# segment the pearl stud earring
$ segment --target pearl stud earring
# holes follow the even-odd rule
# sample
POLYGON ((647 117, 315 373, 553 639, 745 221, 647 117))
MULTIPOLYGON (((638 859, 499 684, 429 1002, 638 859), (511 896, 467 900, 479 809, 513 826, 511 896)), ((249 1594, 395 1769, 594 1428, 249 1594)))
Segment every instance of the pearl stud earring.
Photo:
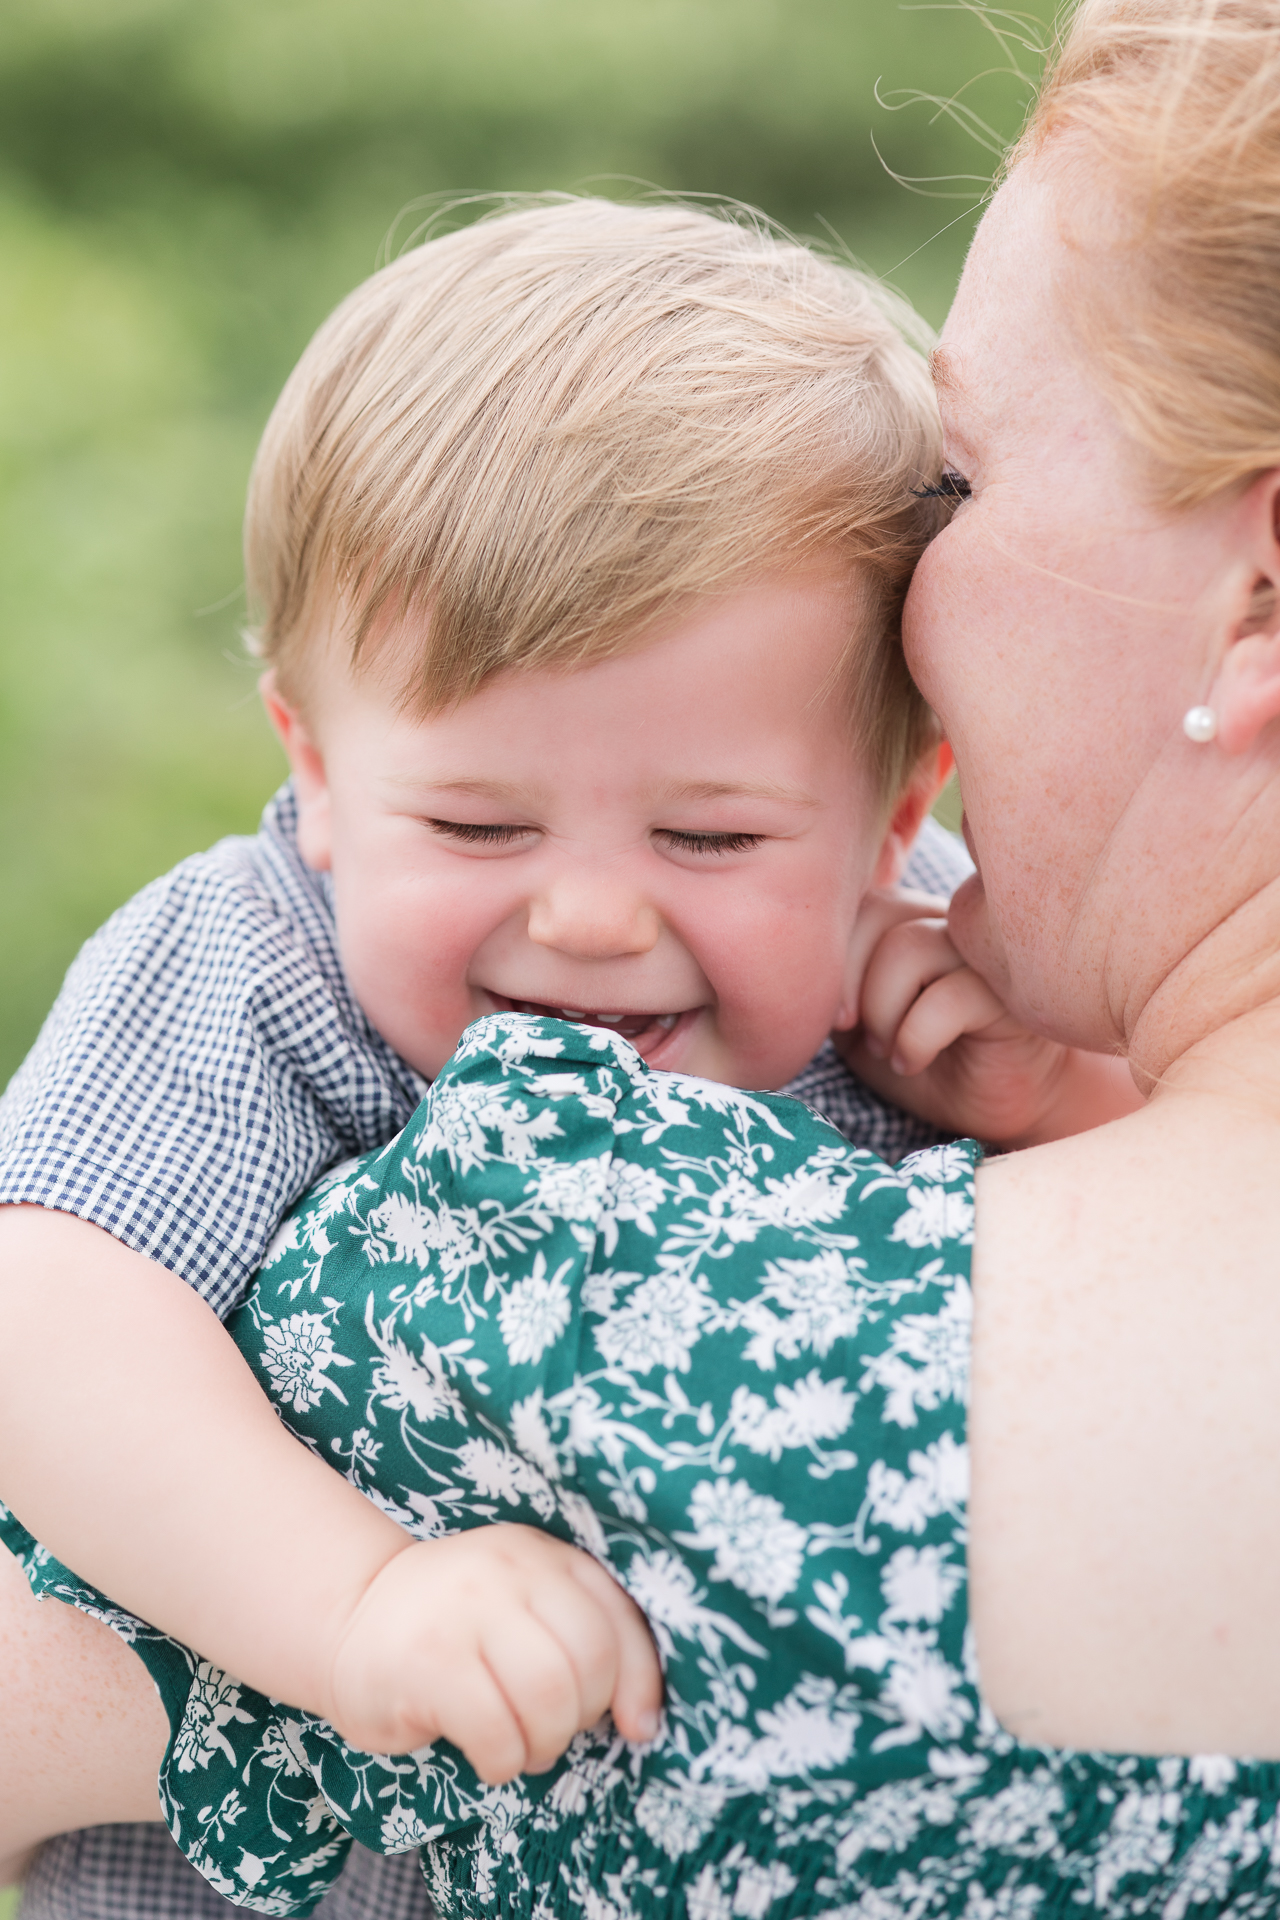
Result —
POLYGON ((1217 717, 1211 707, 1199 705, 1188 710, 1182 719, 1183 730, 1188 739, 1197 744, 1208 743, 1215 738, 1217 731, 1217 717))

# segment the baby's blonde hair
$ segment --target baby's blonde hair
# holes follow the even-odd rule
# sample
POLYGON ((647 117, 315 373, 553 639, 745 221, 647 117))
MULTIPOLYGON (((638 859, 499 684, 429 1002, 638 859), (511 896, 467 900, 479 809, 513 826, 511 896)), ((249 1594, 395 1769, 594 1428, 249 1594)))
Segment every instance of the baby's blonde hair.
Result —
POLYGON ((424 715, 462 700, 506 669, 579 668, 643 641, 645 632, 699 598, 829 557, 848 564, 861 590, 841 694, 851 702, 854 738, 887 794, 898 789, 929 737, 931 721, 902 663, 897 620, 910 569, 937 521, 935 504, 911 493, 938 472, 938 428, 924 361, 907 339, 915 316, 867 276, 776 233, 758 216, 721 217, 680 204, 627 205, 561 195, 478 221, 408 252, 357 289, 318 331, 286 386, 266 428, 250 484, 245 558, 258 652, 275 666, 283 692, 306 703, 307 659, 323 614, 340 606, 354 660, 380 639, 379 619, 417 609, 428 616, 404 697, 424 715))
POLYGON ((1059 152, 1058 135, 1079 136, 1080 160, 1117 210, 1120 222, 1102 272, 1097 241, 1083 237, 1088 260, 1072 301, 1073 317, 1124 425, 1150 462, 1156 497, 1169 507, 1190 507, 1280 464, 1280 0, 1085 0, 1074 14, 1026 132, 1010 159, 1059 152))

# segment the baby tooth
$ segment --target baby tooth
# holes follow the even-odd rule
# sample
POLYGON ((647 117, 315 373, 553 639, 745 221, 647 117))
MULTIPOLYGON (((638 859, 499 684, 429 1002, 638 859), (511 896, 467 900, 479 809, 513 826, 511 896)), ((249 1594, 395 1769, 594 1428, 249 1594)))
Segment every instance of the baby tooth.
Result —
POLYGON ((673 1014, 657 1016, 657 1024, 665 1030, 669 1030, 674 1027, 679 1016, 673 1013, 673 1014))

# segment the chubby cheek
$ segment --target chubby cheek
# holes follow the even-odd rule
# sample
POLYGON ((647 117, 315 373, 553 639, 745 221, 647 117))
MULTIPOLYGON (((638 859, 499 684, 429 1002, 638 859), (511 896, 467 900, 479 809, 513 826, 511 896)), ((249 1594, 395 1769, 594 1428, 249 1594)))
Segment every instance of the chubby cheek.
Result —
POLYGON ((960 528, 952 526, 936 536, 917 564, 903 610, 903 645, 908 667, 914 680, 941 720, 954 747, 951 681, 965 655, 967 611, 963 594, 958 591, 966 573, 964 543, 958 539, 960 528))
POLYGON ((977 539, 973 514, 940 534, 922 558, 912 583, 904 616, 904 647, 911 672, 939 717, 954 752, 969 843, 980 873, 956 891, 948 921, 957 949, 1007 1004, 1017 1005, 1043 920, 1043 859, 1055 857, 1044 830, 1045 780, 1037 743, 1044 722, 1041 704, 1021 681, 1031 663, 1026 627, 1010 620, 1011 591, 992 564, 988 543, 977 539), (1034 914, 1027 911, 1032 898, 1040 902, 1034 914))
POLYGON ((955 755, 967 812, 988 776, 1003 766, 1010 749, 1025 741, 1043 689, 1034 683, 1043 664, 1036 659, 1036 623, 1017 610, 1028 586, 1025 577, 1013 582, 999 550, 982 533, 978 509, 967 509, 965 517, 942 532, 924 553, 914 575, 904 611, 904 650, 910 671, 939 718, 955 755))
POLYGON ((1012 991, 1009 964, 997 926, 990 913, 984 884, 976 873, 963 883, 952 898, 948 915, 948 929, 954 945, 965 961, 986 981, 1001 1000, 1008 1006, 1012 991))
POLYGON ((338 913, 339 947, 344 969, 363 1012, 382 1037, 421 1073, 432 1078, 449 1058, 472 1015, 470 1000, 457 968, 449 968, 450 957, 426 936, 426 929, 415 929, 401 918, 382 924, 374 913, 338 913))
POLYGON ((859 892, 843 902, 836 874, 828 873, 827 898, 797 896, 762 914, 756 901, 753 911, 724 915, 713 942, 703 941, 699 960, 716 993, 715 1007, 695 1035, 686 1070, 744 1088, 775 1089, 785 1084, 808 1063, 830 1032, 845 989, 847 959, 859 892))
POLYGON ((957 949, 1016 1017, 1033 1031, 1073 1044, 1104 1048, 1113 1044, 1113 1033, 1097 1024, 1098 1008, 1083 1005, 1097 999, 1098 967, 1091 951, 1096 924, 1090 917, 1088 861, 1082 861, 1071 810, 1054 796, 1049 806, 1036 809, 1025 795, 1015 794, 986 816, 983 830, 973 836, 980 872, 961 886, 950 905, 949 928, 957 949))
POLYGON ((789 996, 749 1010, 719 1007, 694 1034, 687 1059, 681 1064, 684 1071, 748 1090, 776 1091, 796 1076, 820 1048, 833 1027, 832 1001, 821 1002, 789 996))
POLYGON ((432 1078, 449 1058, 475 1013, 467 980, 467 967, 480 937, 464 899, 448 900, 439 887, 390 873, 381 880, 375 867, 345 871, 335 862, 334 881, 338 942, 343 966, 359 1004, 375 1029, 418 1071, 432 1078))

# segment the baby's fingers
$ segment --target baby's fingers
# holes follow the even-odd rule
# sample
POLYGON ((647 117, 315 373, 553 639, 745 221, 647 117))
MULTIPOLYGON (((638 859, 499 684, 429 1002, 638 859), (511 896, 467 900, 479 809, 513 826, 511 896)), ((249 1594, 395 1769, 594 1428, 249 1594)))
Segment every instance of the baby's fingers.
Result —
POLYGON ((615 1667, 610 1692, 604 1703, 610 1706, 619 1732, 627 1739, 644 1745, 657 1734, 663 1698, 663 1679, 654 1643, 642 1613, 616 1581, 595 1562, 583 1554, 573 1562, 573 1577, 588 1590, 610 1623, 615 1649, 615 1667))
MULTIPOLYGON (((484 1663, 508 1705, 520 1735, 520 1756, 502 1775, 487 1771, 477 1758, 468 1726, 451 1735, 483 1776, 495 1784, 517 1772, 541 1773, 551 1766, 581 1728, 595 1724, 607 1703, 607 1689, 597 1688, 605 1696, 597 1705, 590 1691, 584 1694, 583 1677, 560 1635, 534 1614, 522 1610, 510 1613, 490 1627, 483 1640, 484 1663)), ((601 1661, 592 1648, 583 1661, 589 1674, 601 1661)), ((506 1766, 508 1757, 493 1744, 493 1755, 506 1766)), ((604 1660, 611 1672, 612 1662, 605 1653, 604 1660)))
MULTIPOLYGON (((413 1730, 391 1743, 393 1751, 408 1751, 445 1737, 463 1751, 478 1775, 489 1784, 501 1784, 525 1770, 528 1748, 525 1733, 502 1685, 479 1658, 442 1661, 429 1689, 430 1708, 415 1714, 413 1730)), ((371 1750, 381 1750, 375 1741, 371 1750)))
POLYGON ((965 965, 948 937, 946 922, 941 918, 919 917, 899 923, 884 934, 868 962, 860 988, 859 1006, 860 1022, 868 1052, 881 1059, 895 1050, 895 1041, 910 1008, 929 985, 965 965))
POLYGON ((579 1730, 595 1726, 610 1705, 623 1737, 645 1742, 657 1731, 662 1685, 656 1654, 642 1614, 609 1574, 583 1553, 546 1541, 549 1563, 529 1588, 528 1611, 498 1618, 484 1633, 484 1660, 511 1707, 522 1733, 526 1752, 522 1770, 537 1773, 552 1765, 579 1730))
POLYGON ((908 1077, 922 1071, 964 1034, 980 1032, 1005 1017, 1004 1007, 981 978, 969 968, 963 966, 932 982, 911 1004, 893 1040, 891 1064, 895 1072, 908 1077))

